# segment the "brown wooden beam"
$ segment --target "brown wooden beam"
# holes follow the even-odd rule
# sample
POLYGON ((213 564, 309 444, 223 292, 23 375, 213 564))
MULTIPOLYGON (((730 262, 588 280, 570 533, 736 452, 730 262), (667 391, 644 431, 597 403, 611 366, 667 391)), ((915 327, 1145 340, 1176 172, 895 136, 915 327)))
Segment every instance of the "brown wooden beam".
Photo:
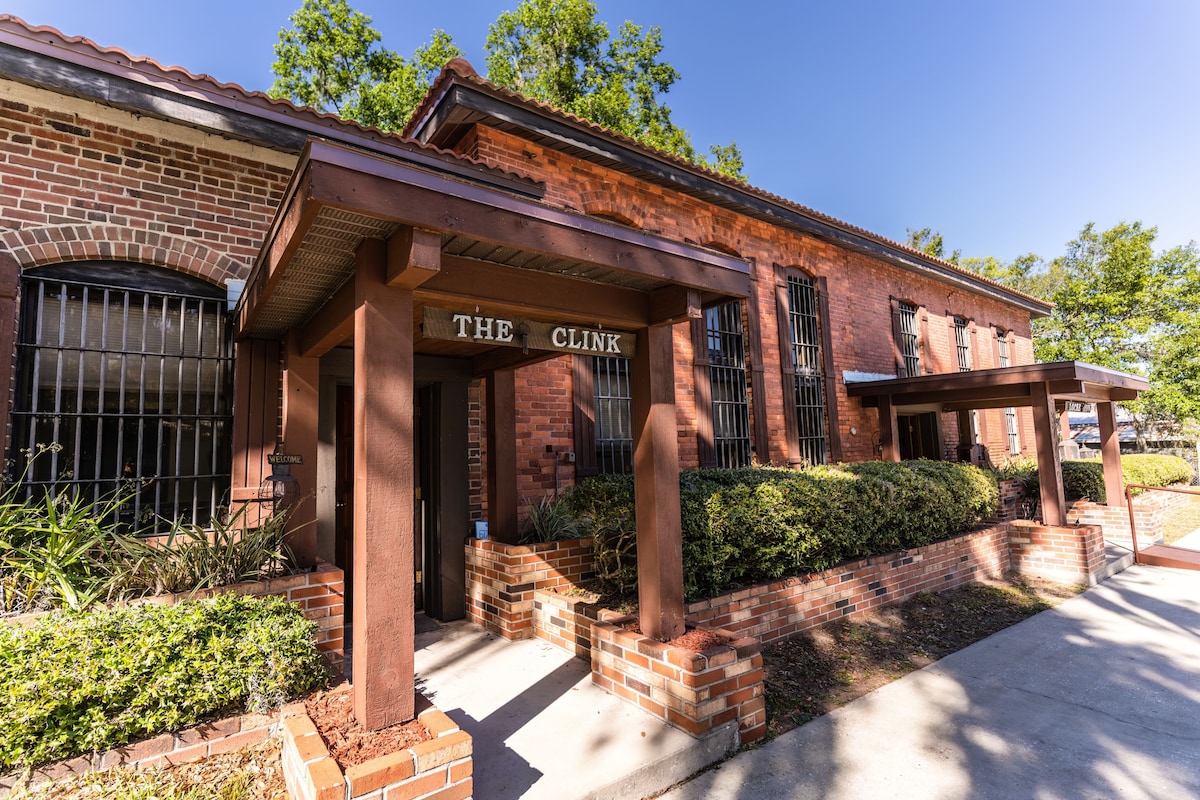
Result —
POLYGON ((959 407, 985 407, 981 405, 970 406, 969 403, 992 401, 1001 402, 1005 405, 1021 405, 1030 403, 1030 391, 1027 385, 1007 387, 985 387, 964 389, 897 393, 891 395, 893 404, 898 407, 938 404, 954 404, 959 407))
POLYGON ((666 641, 685 633, 677 423, 675 403, 675 377, 672 328, 657 325, 639 332, 637 349, 631 365, 632 402, 640 622, 644 634, 659 641, 666 641))
POLYGON ((487 467, 487 494, 490 538, 506 543, 516 543, 519 537, 518 524, 518 510, 515 373, 510 370, 499 370, 488 375, 485 380, 487 467))
POLYGON ((672 324, 704 318, 701 303, 700 292, 680 286, 668 286, 649 293, 649 321, 651 325, 672 324))
POLYGON ((441 259, 441 237, 438 232, 407 226, 403 226, 388 239, 386 283, 390 286, 397 288, 413 289, 421 285, 439 272, 441 259))
POLYGON ((364 240, 356 255, 354 335, 354 483, 353 586, 354 598, 352 684, 357 721, 371 731, 414 718, 414 570, 415 504, 413 390, 413 303, 411 291, 386 286, 386 249, 382 240, 364 240))
POLYGON ((284 213, 276 218, 276 223, 269 234, 269 238, 260 251, 255 267, 243 292, 243 298, 239 305, 238 331, 243 331, 251 327, 261 310, 263 301, 271 295, 281 278, 285 267, 300 248, 308 231, 321 209, 320 204, 311 200, 311 176, 305 175, 300 180, 284 213))
POLYGON ((1106 492, 1106 505, 1120 507, 1125 503, 1123 477, 1121 468, 1120 451, 1115 408, 1114 403, 1097 403, 1096 408, 1106 492))
POLYGON ((981 400, 943 403, 940 407, 942 411, 951 412, 965 410, 978 410, 1013 407, 1028 407, 1031 403, 1031 397, 1016 397, 1014 398, 1001 398, 981 400))
POLYGON ((897 462, 901 460, 901 454, 897 435, 899 427, 895 407, 890 404, 890 397, 886 396, 879 397, 878 416, 879 414, 881 460, 886 461, 892 461, 897 462))
POLYGON ((591 325, 598 323, 617 328, 636 329, 648 324, 647 293, 632 289, 446 255, 442 257, 442 268, 416 290, 417 297, 425 304, 471 310, 477 306, 483 311, 547 318, 558 321, 591 325))
POLYGON ((472 376, 477 378, 485 377, 490 373, 496 371, 508 371, 568 355, 562 352, 538 350, 531 350, 527 353, 523 353, 519 348, 497 347, 471 359, 472 376))
POLYGON ((314 195, 329 206, 418 227, 446 231, 491 243, 708 290, 734 297, 746 297, 749 288, 748 269, 744 261, 596 219, 583 217, 550 206, 460 181, 455 181, 348 148, 323 143, 310 145, 310 171, 314 195))
POLYGON ((286 452, 301 456, 301 463, 291 465, 291 475, 297 480, 300 494, 290 511, 287 523, 287 538, 298 566, 307 568, 315 566, 317 558, 316 505, 320 362, 319 357, 305 357, 300 351, 301 332, 293 329, 285 339, 284 366, 282 373, 282 434, 286 452))
POLYGON ((299 353, 305 357, 319 357, 352 338, 354 331, 354 318, 356 295, 355 283, 352 278, 326 302, 303 326, 299 346, 299 353))
POLYGON ((1057 443, 1057 423, 1053 398, 1046 383, 1036 383, 1031 386, 1035 442, 1043 522, 1047 525, 1056 526, 1065 524, 1066 516, 1065 494, 1057 443))

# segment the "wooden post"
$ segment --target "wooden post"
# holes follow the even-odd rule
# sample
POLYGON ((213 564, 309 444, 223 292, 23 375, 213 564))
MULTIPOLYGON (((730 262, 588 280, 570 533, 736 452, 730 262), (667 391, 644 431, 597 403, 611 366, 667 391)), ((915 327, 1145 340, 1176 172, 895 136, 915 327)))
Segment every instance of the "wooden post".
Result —
POLYGON ((247 505, 244 520, 247 525, 258 525, 262 506, 258 502, 261 483, 267 470, 265 456, 274 449, 278 408, 280 342, 274 340, 250 339, 235 344, 233 435, 232 439, 231 510, 237 512, 247 505))
POLYGON ((487 374, 485 395, 487 426, 487 489, 489 528, 489 537, 501 542, 516 544, 518 540, 516 428, 515 401, 515 372, 511 370, 499 370, 487 374))
POLYGON ((355 718, 367 729, 378 729, 414 718, 414 523, 413 314, 412 291, 385 285, 386 247, 381 240, 367 239, 356 253, 354 332, 354 462, 353 689, 355 718))
MULTIPOLYGON (((11 354, 16 351, 16 327, 12 322, 18 318, 17 296, 20 278, 20 265, 14 257, 7 253, 0 253, 0 319, 6 320, 7 324, 0 326, 0 352, 11 354)), ((11 400, 13 393, 13 357, 0 358, 0 419, 10 420, 11 400)), ((11 425, 5 425, 4 452, 8 452, 11 444, 11 425)))
POLYGON ((1050 394, 1048 384, 1043 382, 1036 382, 1030 384, 1042 514, 1043 523, 1050 526, 1064 525, 1066 518, 1066 503, 1057 443, 1058 434, 1054 400, 1050 394))
POLYGON ((1106 504, 1112 506, 1122 505, 1124 501, 1124 487, 1121 467, 1119 442, 1116 423, 1115 404, 1111 402, 1096 403, 1096 408, 1106 492, 1106 504))
POLYGON ((291 475, 297 479, 300 495, 292 509, 288 521, 288 541, 298 566, 311 567, 316 564, 317 550, 316 523, 316 468, 318 431, 320 360, 316 357, 304 357, 300 355, 301 330, 293 329, 288 335, 285 344, 285 362, 282 377, 283 396, 282 411, 282 433, 286 452, 302 456, 302 463, 291 466, 291 475))
POLYGON ((879 396, 878 409, 880 433, 881 460, 897 462, 901 460, 900 448, 897 436, 898 422, 895 408, 893 404, 891 395, 884 395, 879 396))
POLYGON ((637 350, 631 364, 632 412, 637 535, 640 624, 644 635, 665 642, 685 633, 677 427, 672 329, 669 325, 645 328, 639 333, 637 350))

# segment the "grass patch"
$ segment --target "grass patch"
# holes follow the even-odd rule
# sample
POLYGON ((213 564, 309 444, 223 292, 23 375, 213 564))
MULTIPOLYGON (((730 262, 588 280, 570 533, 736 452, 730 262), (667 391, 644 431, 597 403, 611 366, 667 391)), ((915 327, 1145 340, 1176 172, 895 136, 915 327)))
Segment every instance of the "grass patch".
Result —
POLYGON ((1043 581, 1016 577, 1000 582, 970 585, 938 594, 923 593, 898 606, 873 612, 851 621, 839 620, 764 648, 765 684, 769 739, 805 723, 926 665, 1055 605, 1083 590, 1079 587, 1064 586, 1043 581))
POLYGON ((1189 496, 1187 502, 1167 515, 1163 525, 1163 543, 1169 545, 1200 528, 1200 495, 1189 496))

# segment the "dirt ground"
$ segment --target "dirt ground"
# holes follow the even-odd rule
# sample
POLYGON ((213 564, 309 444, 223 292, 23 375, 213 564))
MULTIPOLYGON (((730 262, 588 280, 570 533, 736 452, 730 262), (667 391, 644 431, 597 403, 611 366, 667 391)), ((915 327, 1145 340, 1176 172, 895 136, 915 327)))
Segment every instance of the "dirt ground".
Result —
POLYGON ((768 720, 768 739, 803 724, 911 672, 1053 606, 1082 590, 1033 579, 1016 579, 971 585, 937 594, 921 594, 903 604, 848 621, 832 622, 783 642, 764 646, 765 686, 768 720))

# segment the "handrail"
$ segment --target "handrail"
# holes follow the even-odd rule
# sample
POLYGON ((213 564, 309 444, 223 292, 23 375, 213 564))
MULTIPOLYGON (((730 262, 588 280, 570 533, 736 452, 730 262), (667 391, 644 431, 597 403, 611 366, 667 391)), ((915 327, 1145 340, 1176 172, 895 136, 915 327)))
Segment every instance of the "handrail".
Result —
POLYGON ((1128 511, 1129 517, 1134 559, 1135 564, 1141 563, 1133 504, 1133 495, 1131 490, 1136 489, 1156 491, 1162 491, 1194 495, 1200 495, 1200 489, 1187 489, 1172 487, 1151 486, 1140 484, 1127 484, 1125 490, 1128 511))

